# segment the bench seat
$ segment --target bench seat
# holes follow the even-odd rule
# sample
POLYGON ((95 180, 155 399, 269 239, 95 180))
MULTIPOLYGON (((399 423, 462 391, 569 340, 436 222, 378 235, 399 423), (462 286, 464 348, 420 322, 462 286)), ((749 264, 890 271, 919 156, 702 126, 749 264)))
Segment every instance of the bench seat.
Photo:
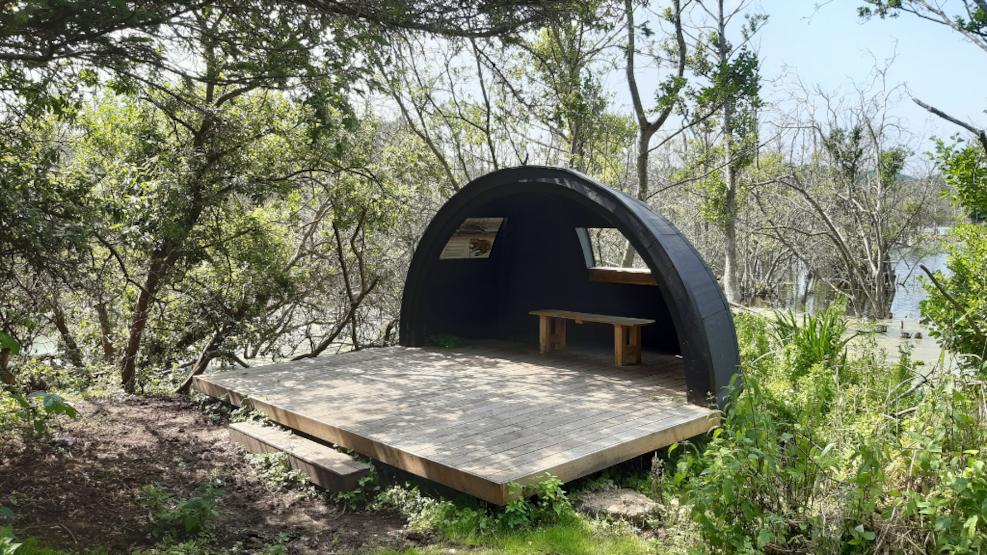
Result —
POLYGON ((615 362, 616 366, 641 363, 641 328, 646 325, 654 324, 656 320, 595 314, 554 309, 531 310, 530 314, 540 316, 540 349, 543 354, 554 350, 565 350, 565 334, 566 320, 574 320, 578 325, 587 322, 593 322, 613 325, 615 333, 615 362))

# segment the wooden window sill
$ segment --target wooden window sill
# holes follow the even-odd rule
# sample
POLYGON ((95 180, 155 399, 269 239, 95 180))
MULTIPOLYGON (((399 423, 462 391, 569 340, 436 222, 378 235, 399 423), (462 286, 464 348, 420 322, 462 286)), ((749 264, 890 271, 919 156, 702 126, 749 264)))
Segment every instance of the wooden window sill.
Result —
POLYGON ((590 281, 596 282, 628 284, 658 286, 649 269, 629 268, 599 267, 589 268, 590 276, 590 281))

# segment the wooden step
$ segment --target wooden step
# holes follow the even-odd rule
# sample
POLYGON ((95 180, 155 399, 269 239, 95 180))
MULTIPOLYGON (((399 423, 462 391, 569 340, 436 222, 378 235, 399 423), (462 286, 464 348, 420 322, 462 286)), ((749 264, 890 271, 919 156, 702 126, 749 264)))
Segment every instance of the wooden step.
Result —
POLYGON ((230 423, 230 440, 239 444, 252 453, 286 452, 292 468, 299 470, 306 474, 311 482, 329 491, 336 492, 352 491, 359 486, 359 480, 370 472, 369 466, 327 446, 293 434, 283 429, 270 427, 249 422, 230 423))

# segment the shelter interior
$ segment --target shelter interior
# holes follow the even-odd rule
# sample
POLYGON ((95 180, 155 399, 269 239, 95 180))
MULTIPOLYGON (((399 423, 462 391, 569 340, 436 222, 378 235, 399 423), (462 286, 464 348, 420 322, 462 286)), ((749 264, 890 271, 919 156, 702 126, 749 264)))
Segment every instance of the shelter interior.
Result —
MULTIPOLYGON (((491 339, 530 341, 539 337, 538 319, 528 313, 533 310, 554 309, 656 320, 654 324, 643 329, 641 341, 644 348, 671 354, 680 354, 679 342, 667 304, 650 273, 639 270, 597 268, 586 229, 615 227, 606 218, 572 199, 543 193, 519 193, 487 202, 472 211, 469 218, 503 218, 487 257, 442 259, 430 262, 424 282, 428 284, 422 300, 429 308, 424 317, 425 336, 448 333, 474 340, 491 339)), ((568 341, 579 344, 614 344, 612 325, 587 323, 567 327, 568 341)))

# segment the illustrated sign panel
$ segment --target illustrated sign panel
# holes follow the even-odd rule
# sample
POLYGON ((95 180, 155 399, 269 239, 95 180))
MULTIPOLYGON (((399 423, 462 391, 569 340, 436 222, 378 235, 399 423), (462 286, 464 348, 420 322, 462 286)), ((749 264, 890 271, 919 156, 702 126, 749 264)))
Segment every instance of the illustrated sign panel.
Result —
POLYGON ((498 232, 506 218, 467 218, 459 227, 447 243, 440 255, 440 259, 446 259, 489 258, 494 243, 498 232))

